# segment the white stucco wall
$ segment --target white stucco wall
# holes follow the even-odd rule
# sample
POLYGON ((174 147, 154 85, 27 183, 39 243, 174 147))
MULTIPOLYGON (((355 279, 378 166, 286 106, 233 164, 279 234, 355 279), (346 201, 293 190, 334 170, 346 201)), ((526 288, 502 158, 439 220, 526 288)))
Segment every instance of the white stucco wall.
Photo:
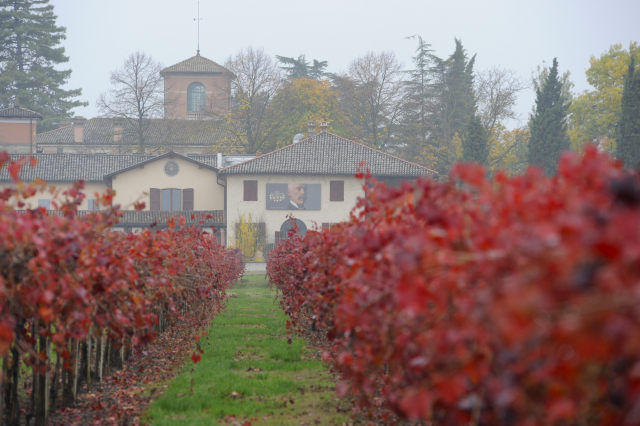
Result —
POLYGON ((214 170, 200 166, 182 158, 176 157, 165 157, 155 161, 119 174, 112 179, 112 187, 116 192, 113 204, 119 204, 123 210, 132 210, 134 201, 144 201, 146 205, 145 210, 150 210, 149 192, 151 188, 165 189, 170 188, 183 189, 194 188, 194 210, 224 210, 224 188, 216 183, 217 176, 214 170), (179 173, 174 176, 169 176, 164 172, 165 163, 173 161, 179 164, 179 173))
POLYGON ((227 175, 227 222, 228 242, 232 242, 235 237, 234 223, 236 223, 243 212, 251 214, 254 221, 262 221, 257 218, 264 218, 267 235, 273 238, 275 231, 279 231, 281 226, 287 219, 287 215, 291 214, 305 223, 308 229, 313 229, 315 223, 320 228, 322 223, 336 223, 347 220, 350 212, 355 205, 357 198, 364 195, 362 187, 363 181, 351 176, 307 175, 248 175, 227 175), (321 210, 266 210, 266 183, 296 183, 321 184, 321 210), (330 201, 330 184, 332 180, 344 180, 344 202, 330 201), (258 180, 258 201, 244 201, 244 180, 258 180))
MULTIPOLYGON (((96 182, 85 182, 85 187, 83 192, 86 196, 79 208, 79 210, 88 210, 88 200, 96 198, 95 197, 94 193, 104 194, 107 189, 106 183, 96 182)), ((54 200, 54 196, 48 190, 38 194, 26 201, 27 206, 24 208, 29 209, 38 207, 38 199, 54 200)), ((47 182, 48 186, 53 186, 58 190, 67 190, 73 187, 73 182, 47 182)), ((14 186, 12 183, 6 182, 0 182, 0 190, 14 186)), ((50 209, 54 209, 52 205, 50 209)))

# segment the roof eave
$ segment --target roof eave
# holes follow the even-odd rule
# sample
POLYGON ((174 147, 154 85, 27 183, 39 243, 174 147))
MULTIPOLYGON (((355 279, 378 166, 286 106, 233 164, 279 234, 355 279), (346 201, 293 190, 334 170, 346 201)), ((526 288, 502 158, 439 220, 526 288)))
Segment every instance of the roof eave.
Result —
POLYGON ((217 174, 220 170, 215 167, 211 166, 178 153, 171 151, 155 157, 136 164, 108 174, 104 176, 104 181, 111 181, 114 176, 145 165, 163 158, 167 157, 171 157, 175 156, 197 165, 215 171, 217 174))

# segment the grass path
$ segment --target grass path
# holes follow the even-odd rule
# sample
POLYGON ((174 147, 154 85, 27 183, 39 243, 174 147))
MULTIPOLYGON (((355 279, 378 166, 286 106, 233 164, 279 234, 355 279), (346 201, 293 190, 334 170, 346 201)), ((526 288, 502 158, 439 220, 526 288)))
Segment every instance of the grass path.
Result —
POLYGON ((258 425, 338 425, 350 420, 335 396, 334 385, 323 362, 315 360, 312 354, 305 348, 303 339, 295 339, 289 346, 285 329, 286 318, 264 278, 260 275, 245 277, 241 283, 229 289, 228 293, 238 296, 229 300, 227 310, 215 318, 202 341, 202 360, 191 374, 194 365, 190 361, 182 373, 169 384, 160 397, 153 402, 148 411, 147 421, 152 425, 213 425, 217 424, 258 425), (193 376, 193 394, 189 391, 193 376))

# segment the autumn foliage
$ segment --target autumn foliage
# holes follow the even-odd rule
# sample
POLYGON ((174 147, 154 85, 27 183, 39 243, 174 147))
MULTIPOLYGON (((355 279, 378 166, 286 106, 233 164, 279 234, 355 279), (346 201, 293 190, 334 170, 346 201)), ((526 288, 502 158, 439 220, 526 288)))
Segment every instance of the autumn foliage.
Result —
POLYGON ((526 175, 511 178, 501 173, 489 180, 480 166, 457 165, 446 183, 426 179, 392 189, 369 179, 350 221, 321 232, 308 232, 305 238, 294 236, 278 245, 270 254, 268 265, 269 280, 282 292, 282 306, 291 318, 290 328, 306 334, 320 329, 333 342, 324 355, 343 376, 337 392, 355 394, 365 406, 381 395, 385 405, 406 419, 430 421, 433 425, 585 425, 640 424, 640 176, 623 170, 618 163, 589 146, 583 156, 565 152, 554 177, 546 177, 540 170, 530 169, 526 175))
MULTIPOLYGON (((30 160, 11 162, 6 153, 0 153, 0 167, 7 166, 15 182, 15 189, 6 189, 0 193, 0 356, 12 351, 15 365, 16 356, 25 356, 24 361, 41 369, 49 369, 43 345, 37 346, 37 339, 45 339, 63 359, 67 369, 74 369, 71 360, 75 346, 69 342, 85 341, 89 337, 115 342, 115 348, 124 345, 136 347, 152 339, 158 330, 159 315, 179 322, 182 313, 196 309, 221 309, 226 287, 240 276, 244 269, 244 261, 238 250, 228 250, 196 227, 184 227, 185 218, 169 219, 169 228, 159 231, 152 228, 132 234, 111 231, 110 227, 118 222, 119 211, 110 205, 114 194, 108 193, 101 198, 104 210, 78 215, 77 208, 84 198, 82 182, 77 182, 72 189, 55 194, 57 211, 48 213, 43 209, 24 210, 26 199, 48 189, 43 181, 28 183, 18 182, 18 173, 30 160)), ((5 376, 9 367, 5 358, 5 376)))

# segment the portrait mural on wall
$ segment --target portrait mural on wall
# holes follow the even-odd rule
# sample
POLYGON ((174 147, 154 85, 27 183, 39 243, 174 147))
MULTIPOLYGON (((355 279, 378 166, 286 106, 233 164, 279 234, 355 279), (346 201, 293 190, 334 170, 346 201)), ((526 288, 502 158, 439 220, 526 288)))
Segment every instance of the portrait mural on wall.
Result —
POLYGON ((321 210, 321 184, 291 183, 266 183, 266 190, 267 194, 266 199, 266 210, 321 210))

